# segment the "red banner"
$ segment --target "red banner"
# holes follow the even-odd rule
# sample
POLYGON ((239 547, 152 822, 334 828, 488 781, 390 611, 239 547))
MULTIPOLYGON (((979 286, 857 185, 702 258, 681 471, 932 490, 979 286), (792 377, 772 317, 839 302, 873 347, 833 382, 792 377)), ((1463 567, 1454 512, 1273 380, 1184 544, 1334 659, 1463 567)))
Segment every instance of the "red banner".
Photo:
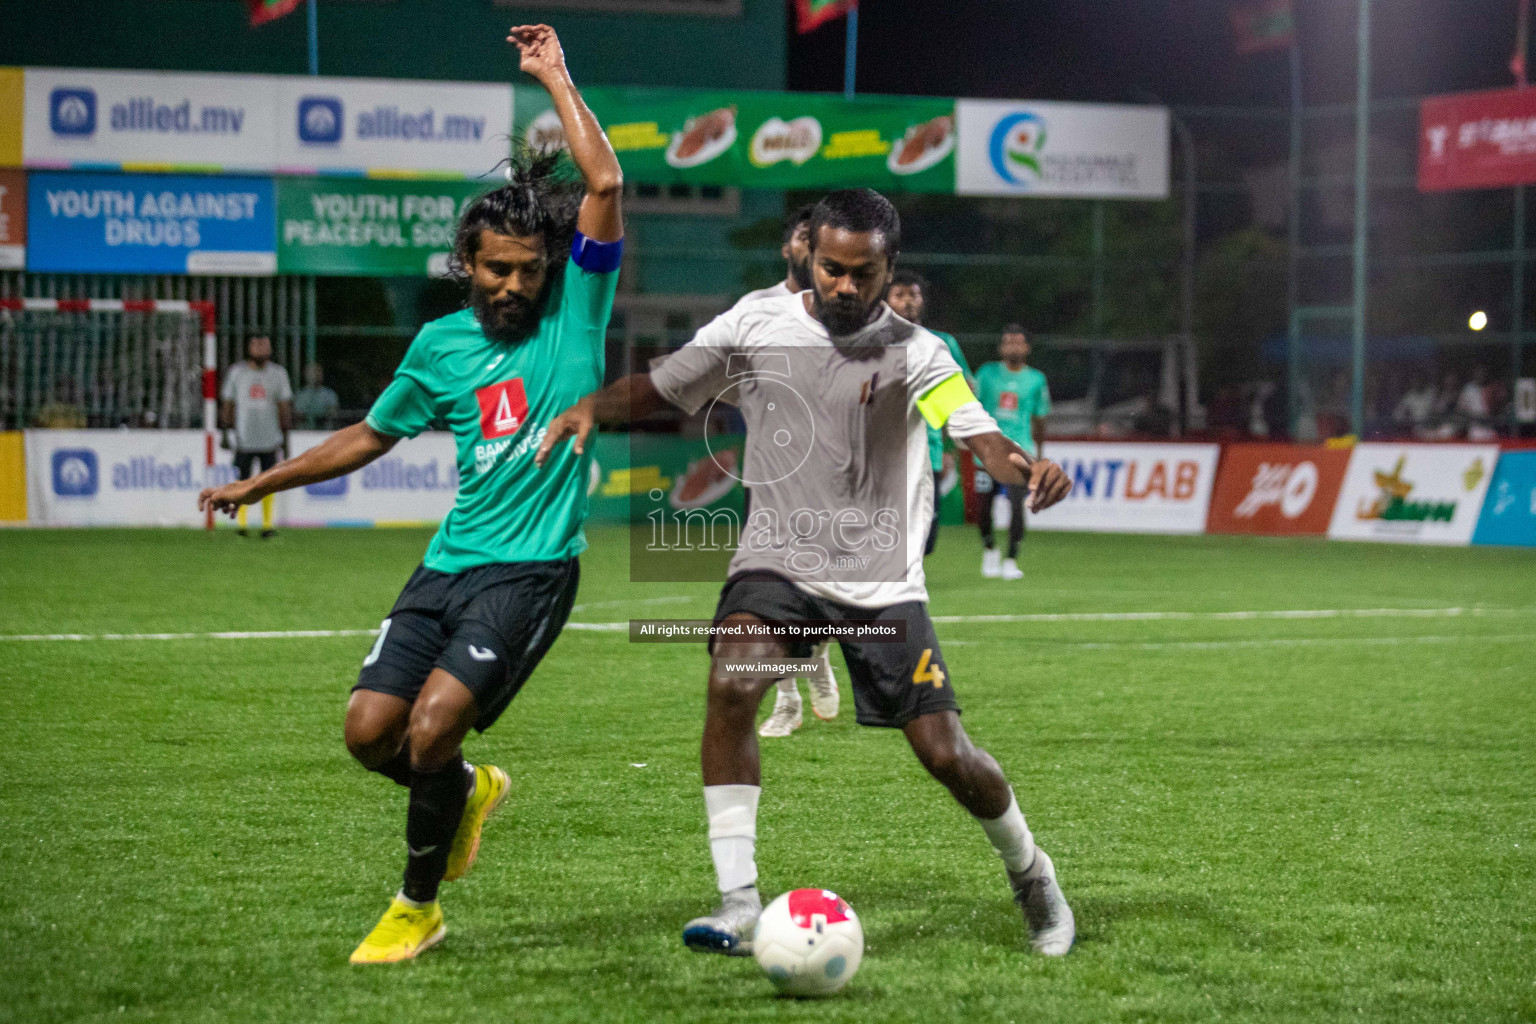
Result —
POLYGON ((1536 88, 1500 90, 1431 97, 1422 101, 1418 187, 1423 192, 1481 188, 1511 187, 1536 183, 1536 88))
POLYGON ((1207 530, 1212 533, 1280 535, 1325 534, 1348 467, 1351 450, 1276 444, 1235 444, 1224 448, 1212 498, 1207 530))

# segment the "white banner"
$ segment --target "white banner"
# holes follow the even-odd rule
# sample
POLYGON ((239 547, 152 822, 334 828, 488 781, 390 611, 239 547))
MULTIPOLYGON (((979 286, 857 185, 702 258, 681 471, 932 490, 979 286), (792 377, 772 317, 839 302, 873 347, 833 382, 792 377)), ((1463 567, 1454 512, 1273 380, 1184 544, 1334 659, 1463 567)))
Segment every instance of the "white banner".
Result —
POLYGON ((957 193, 963 195, 1031 195, 1052 197, 1162 199, 1169 196, 1169 111, 1162 107, 1051 102, 958 99, 957 104, 957 193))
POLYGON ((1066 500, 1042 513, 1029 515, 1029 525, 1033 529, 1133 533, 1200 534, 1205 529, 1220 448, 1213 444, 1182 444, 1066 442, 1046 442, 1042 454, 1061 465, 1075 486, 1066 500))
MULTIPOLYGON (((205 519, 196 509, 197 493, 208 484, 204 435, 199 431, 29 430, 25 432, 28 512, 30 524, 50 526, 200 526, 205 519)), ((219 485, 235 478, 231 452, 217 450, 211 482, 219 485)))
MULTIPOLYGON (((233 453, 217 448, 211 475, 205 466, 204 436, 200 431, 120 430, 29 430, 25 432, 29 523, 47 526, 201 526, 205 519, 196 509, 197 493, 204 487, 234 480, 233 453)), ((276 495, 275 517, 279 526, 352 526, 438 523, 452 507, 458 483, 455 446, 450 433, 428 433, 400 443, 380 460, 347 477, 276 495)), ((300 431, 290 436, 296 454, 316 445, 328 434, 300 431)))
POLYGON ((1465 545, 1470 543, 1500 453, 1497 445, 1425 445, 1368 443, 1355 446, 1328 532, 1329 538, 1427 544, 1465 545))
POLYGON ((514 94, 510 84, 31 68, 25 70, 23 159, 27 167, 113 169, 383 173, 479 177, 490 173, 509 152, 514 94))
POLYGON ((450 172, 473 178, 489 174, 508 155, 513 113, 513 93, 511 85, 391 80, 283 77, 276 79, 279 129, 276 165, 283 173, 311 173, 319 171, 411 171, 450 172))
POLYGON ((271 170, 277 145, 275 96, 271 78, 264 76, 30 68, 25 70, 24 159, 26 166, 60 168, 84 166, 117 168, 132 165, 223 170, 271 170))
MULTIPOLYGON (((453 506, 459 480, 454 437, 448 432, 431 432, 398 443, 390 452, 372 464, 344 477, 281 494, 281 524, 295 526, 360 526, 438 523, 453 506)), ((295 455, 309 449, 327 437, 327 433, 300 431, 290 435, 295 455)))

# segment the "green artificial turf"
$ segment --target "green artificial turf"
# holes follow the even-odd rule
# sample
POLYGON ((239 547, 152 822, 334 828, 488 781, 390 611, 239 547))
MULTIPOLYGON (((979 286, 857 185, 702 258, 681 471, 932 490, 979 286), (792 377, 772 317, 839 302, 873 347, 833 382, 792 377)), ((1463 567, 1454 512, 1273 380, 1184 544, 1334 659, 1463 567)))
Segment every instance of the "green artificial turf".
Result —
MULTIPOLYGON (((868 943, 863 968, 839 997, 819 1002, 777 999, 754 963, 685 952, 679 927, 714 902, 697 763, 705 657, 697 646, 629 644, 623 634, 568 631, 502 720, 467 751, 509 770, 513 794, 489 826, 475 873, 443 890, 450 937, 415 963, 358 969, 345 960, 394 892, 403 862, 404 791, 352 764, 339 738, 344 702, 369 638, 0 640, 0 879, 5 1021, 393 1022, 528 1021, 1530 1021, 1536 1018, 1536 598, 1536 552, 1425 549, 1245 539, 1031 535, 1021 585, 980 579, 974 534, 952 527, 929 565, 935 616, 1191 611, 1186 618, 941 623, 938 628, 969 731, 1000 760, 1078 915, 1079 946, 1061 962, 1030 955, 998 863, 980 831, 918 767, 896 732, 857 728, 839 656, 845 713, 765 744, 758 854, 765 894, 805 885, 835 889, 861 913, 868 943), (1396 615, 1213 619, 1208 612, 1392 609, 1396 615)), ((424 548, 424 531, 287 531, 269 543, 186 531, 0 531, 0 635, 354 629, 377 625, 424 548)), ((585 560, 577 622, 710 615, 715 585, 628 583, 624 535, 597 529, 585 560)))

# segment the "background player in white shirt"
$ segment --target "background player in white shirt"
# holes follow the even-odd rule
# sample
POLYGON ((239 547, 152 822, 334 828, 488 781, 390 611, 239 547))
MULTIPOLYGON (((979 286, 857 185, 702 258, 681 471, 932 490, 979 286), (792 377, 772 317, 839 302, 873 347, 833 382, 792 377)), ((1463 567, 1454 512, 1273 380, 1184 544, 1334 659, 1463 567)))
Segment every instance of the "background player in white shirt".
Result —
MULTIPOLYGON (((861 724, 902 729, 919 761, 976 818, 1002 860, 1035 949, 1047 955, 1065 955, 1075 938, 1075 925, 1049 857, 1036 846, 1006 778, 992 757, 972 743, 961 724, 952 684, 927 611, 922 556, 933 496, 925 421, 963 439, 996 479, 1029 489, 1031 507, 1042 509, 1064 499, 1072 484, 1056 464, 1030 457, 1002 435, 972 394, 948 349, 929 332, 898 317, 882 300, 899 246, 899 217, 889 201, 870 189, 834 191, 817 205, 811 224, 813 290, 732 308, 647 374, 633 374, 583 399, 552 422, 537 458, 573 434, 579 452, 596 422, 615 423, 644 417, 668 402, 693 412, 714 398, 737 405, 747 423, 747 465, 754 480, 754 502, 715 615, 717 626, 743 633, 762 624, 834 620, 903 633, 901 641, 841 640, 861 724)), ((755 860, 756 814, 760 793, 759 749, 753 728, 757 706, 777 674, 760 663, 810 654, 810 641, 717 636, 713 646, 701 759, 711 852, 723 901, 713 913, 687 923, 683 941, 696 950, 745 956, 761 906, 755 860)))
MULTIPOLYGON (((226 372, 221 392, 220 425, 226 430, 224 447, 233 449, 238 478, 244 480, 273 467, 288 450, 288 437, 293 418, 291 383, 285 368, 271 361, 272 349, 270 338, 258 334, 247 342, 247 359, 231 366, 226 372), (228 438, 232 428, 233 442, 228 438)), ((273 536, 273 498, 269 495, 262 499, 262 538, 273 536)), ((238 532, 242 537, 247 534, 246 506, 240 505, 237 515, 238 532)))

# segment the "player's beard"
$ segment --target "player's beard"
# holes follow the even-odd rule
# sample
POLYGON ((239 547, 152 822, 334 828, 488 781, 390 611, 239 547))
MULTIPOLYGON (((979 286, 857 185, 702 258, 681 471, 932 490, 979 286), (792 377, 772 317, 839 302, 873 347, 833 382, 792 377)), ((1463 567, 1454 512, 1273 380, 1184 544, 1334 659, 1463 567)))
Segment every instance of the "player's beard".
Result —
POLYGON ((874 305, 867 305, 856 299, 824 298, 819 291, 813 289, 813 309, 816 317, 833 337, 842 337, 854 334, 865 326, 871 319, 874 305))
POLYGON ((527 339, 536 331, 542 312, 548 289, 547 284, 535 301, 515 292, 502 299, 493 301, 488 292, 472 286, 471 303, 477 320, 488 337, 499 342, 516 343, 527 339))

